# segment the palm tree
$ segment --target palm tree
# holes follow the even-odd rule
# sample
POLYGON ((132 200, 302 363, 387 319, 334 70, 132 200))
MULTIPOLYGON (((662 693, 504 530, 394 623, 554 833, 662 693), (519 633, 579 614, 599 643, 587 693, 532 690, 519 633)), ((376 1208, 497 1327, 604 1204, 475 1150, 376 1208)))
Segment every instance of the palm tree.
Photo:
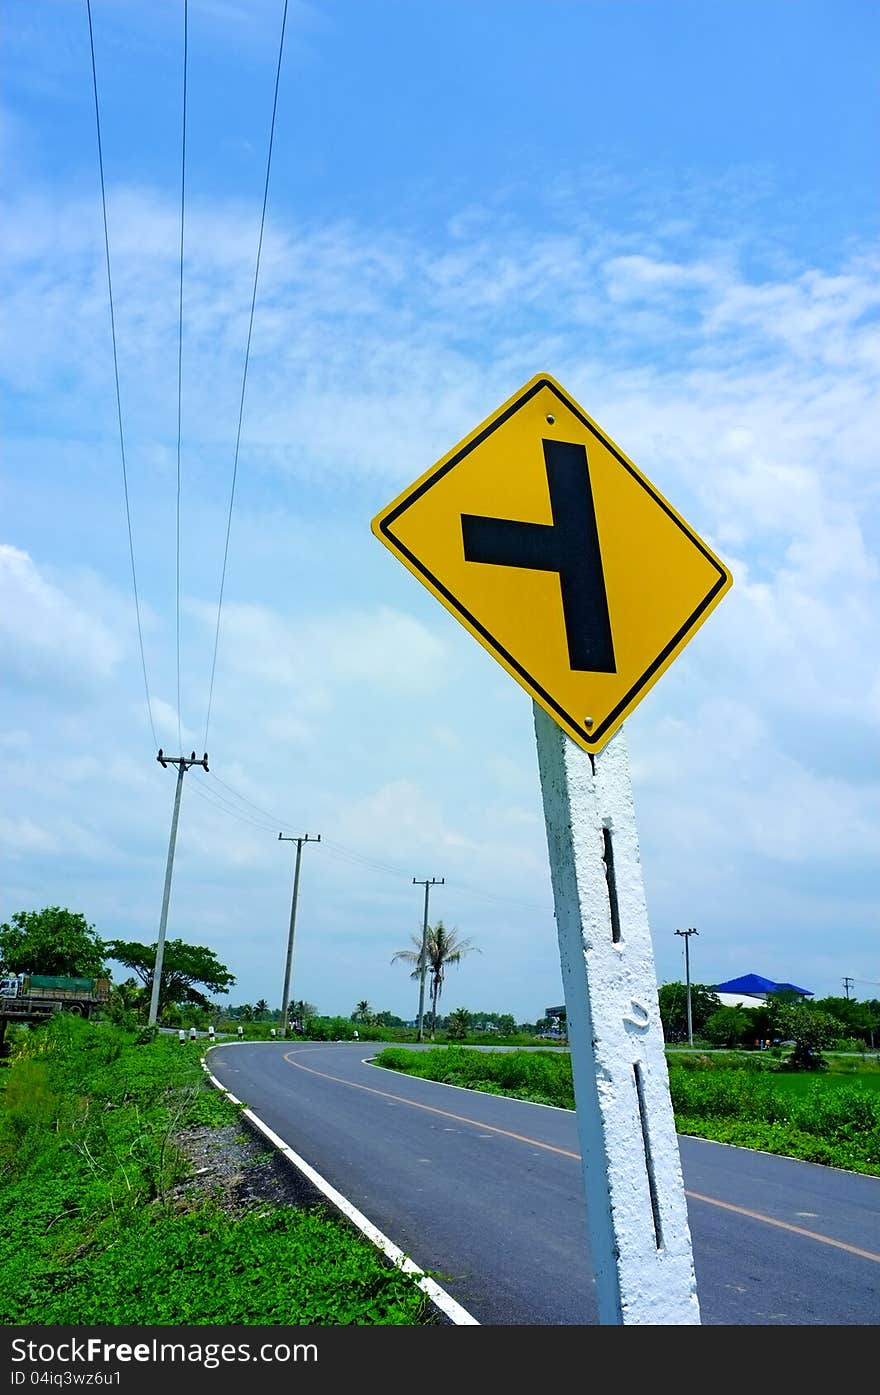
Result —
POLYGON ((472 1015, 466 1008, 458 1008, 448 1015, 446 1026, 449 1037, 462 1040, 467 1034, 472 1022, 472 1015))
POLYGON ((291 1001, 288 1007, 288 1013, 291 1018, 298 1019, 302 1022, 309 1018, 317 1016, 317 1008, 308 1001, 300 999, 291 1001))
MULTIPOLYGON (((447 930, 441 919, 435 925, 427 927, 425 958, 426 967, 430 974, 431 1010, 432 1021, 430 1036, 434 1040, 434 1025, 447 967, 451 965, 457 965, 466 954, 473 951, 480 952, 469 939, 461 938, 456 929, 447 930)), ((398 951, 392 957, 392 963, 401 960, 414 965, 410 977, 415 980, 420 979, 422 939, 420 935, 414 934, 412 938, 415 948, 398 951)))
POLYGON ((266 1017, 270 1010, 268 1002, 262 997, 254 1006, 254 1012, 255 1016, 262 1020, 266 1017))
POLYGON ((369 1024, 372 1020, 374 1015, 372 1007, 367 1000, 359 1000, 352 1015, 353 1020, 359 1021, 365 1024, 369 1024))

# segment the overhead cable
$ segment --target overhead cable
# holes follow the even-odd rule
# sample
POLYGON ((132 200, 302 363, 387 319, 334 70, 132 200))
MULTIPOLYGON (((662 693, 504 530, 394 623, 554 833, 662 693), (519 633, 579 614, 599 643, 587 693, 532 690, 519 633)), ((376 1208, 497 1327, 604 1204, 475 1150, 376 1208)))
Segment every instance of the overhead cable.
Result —
MULTIPOLYGON (((344 862, 404 879, 409 883, 411 878, 411 870, 382 861, 338 841, 324 836, 322 840, 330 856, 344 862)), ((455 879, 452 884, 456 892, 478 899, 547 914, 551 913, 548 907, 503 896, 499 896, 455 879)), ((271 824, 261 824, 269 831, 275 827, 292 826, 296 821, 279 817, 242 795, 212 771, 209 775, 231 795, 265 818, 272 820, 271 824)), ((218 799, 223 799, 223 804, 228 805, 229 801, 213 792, 218 799)))
POLYGON ((180 550, 182 383, 183 310, 185 198, 186 142, 187 78, 188 42, 188 0, 184 0, 183 73, 181 170, 179 281, 178 366, 177 403, 177 479, 176 502, 176 665, 177 687, 177 714, 179 749, 182 749, 181 718, 181 689, 180 666, 181 651, 180 634, 180 550))
POLYGON ((204 743, 206 750, 211 716, 220 629, 239 456, 249 361, 265 223, 281 70, 288 5, 288 0, 284 2, 276 70, 274 94, 258 245, 242 381, 229 503, 210 679, 204 743))
POLYGON ((114 303, 113 297, 109 238, 98 88, 91 7, 90 0, 86 0, 90 43, 103 221, 105 252, 118 425, 124 496, 129 552, 141 664, 148 717, 154 746, 158 745, 153 716, 145 659, 133 540, 120 389, 114 303))
POLYGON ((213 791, 204 788, 204 783, 199 781, 193 781, 190 787, 203 799, 218 811, 256 828, 263 832, 272 831, 267 824, 261 823, 238 811, 225 803, 220 803, 213 791))

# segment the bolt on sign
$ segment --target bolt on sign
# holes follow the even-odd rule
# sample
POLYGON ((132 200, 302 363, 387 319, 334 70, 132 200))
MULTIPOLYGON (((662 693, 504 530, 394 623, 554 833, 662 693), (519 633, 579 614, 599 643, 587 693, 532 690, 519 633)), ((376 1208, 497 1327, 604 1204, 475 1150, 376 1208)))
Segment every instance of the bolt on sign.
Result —
POLYGON ((538 374, 375 517, 371 529, 581 748, 598 752, 674 660, 733 583, 728 569, 642 472, 551 376, 538 374))

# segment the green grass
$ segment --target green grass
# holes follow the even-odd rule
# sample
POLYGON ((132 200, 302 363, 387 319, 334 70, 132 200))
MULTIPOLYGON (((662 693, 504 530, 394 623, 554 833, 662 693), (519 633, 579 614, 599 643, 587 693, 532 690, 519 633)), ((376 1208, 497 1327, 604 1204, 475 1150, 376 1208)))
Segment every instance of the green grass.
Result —
POLYGON ((461 1046, 449 1046, 421 1052, 410 1051, 403 1047, 386 1048, 374 1058, 378 1065, 447 1083, 569 1108, 575 1107, 569 1054, 549 1051, 481 1053, 461 1046))
MULTIPOLYGON (((833 1075, 779 1071, 779 1062, 756 1055, 746 1064, 734 1053, 721 1057, 696 1055, 669 1065, 670 1092, 679 1132, 880 1176, 880 1077, 872 1073, 833 1075)), ((569 1108, 575 1107, 569 1057, 540 1052, 483 1053, 452 1047, 423 1052, 394 1048, 383 1050, 375 1059, 378 1065, 439 1081, 569 1108)))
POLYGON ((880 1100, 880 1074, 860 1073, 828 1073, 818 1077, 808 1072, 786 1072, 773 1075, 774 1083, 777 1089, 791 1096, 807 1094, 820 1078, 823 1092, 831 1092, 841 1089, 856 1088, 873 1094, 880 1100))
POLYGON ((429 1304, 411 1277, 390 1266, 368 1242, 327 1209, 306 1210, 265 1204, 233 1217, 216 1198, 198 1192, 188 1200, 179 1187, 189 1168, 173 1140, 183 1129, 237 1124, 241 1113, 208 1085, 199 1064, 199 1049, 165 1036, 137 1046, 133 1034, 59 1015, 48 1027, 18 1035, 18 1052, 0 1076, 0 1323, 50 1325, 116 1324, 409 1325, 430 1321, 429 1304))

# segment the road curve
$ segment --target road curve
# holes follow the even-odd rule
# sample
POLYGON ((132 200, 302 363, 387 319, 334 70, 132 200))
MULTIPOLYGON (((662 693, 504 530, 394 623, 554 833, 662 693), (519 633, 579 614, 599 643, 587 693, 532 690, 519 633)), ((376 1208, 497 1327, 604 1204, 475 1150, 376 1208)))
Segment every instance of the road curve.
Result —
MULTIPOLYGON (((364 1060, 375 1048, 366 1043, 278 1043, 216 1046, 207 1059, 212 1073, 418 1264, 433 1275, 482 1324, 594 1325, 597 1320, 586 1230, 576 1125, 573 1113, 498 1096, 485 1095, 379 1069, 364 1060)), ((703 1324, 740 1325, 875 1325, 880 1319, 880 1179, 681 1136, 680 1145, 703 1324)))

